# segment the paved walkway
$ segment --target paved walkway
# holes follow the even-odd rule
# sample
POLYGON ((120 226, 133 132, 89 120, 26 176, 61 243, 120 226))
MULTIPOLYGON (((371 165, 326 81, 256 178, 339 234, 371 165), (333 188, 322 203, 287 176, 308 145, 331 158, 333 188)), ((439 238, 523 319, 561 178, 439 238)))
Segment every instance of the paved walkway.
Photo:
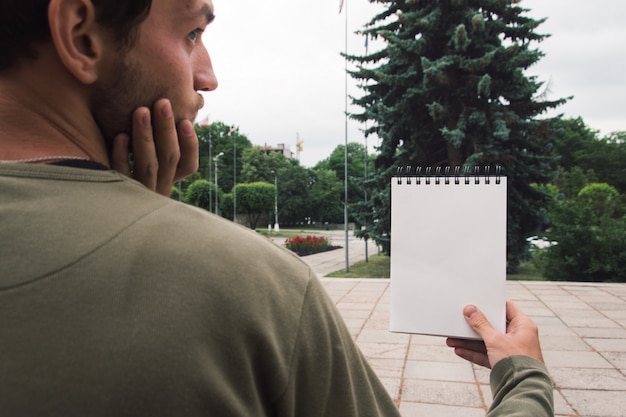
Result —
MULTIPOLYGON (((507 296, 516 302, 539 326, 544 357, 555 384, 555 410, 557 416, 626 416, 626 284, 609 284, 554 282, 522 282, 510 281, 507 285, 507 296)), ((326 273, 345 268, 345 251, 337 250, 329 253, 302 257, 315 270, 338 307, 358 344, 398 405, 403 416, 472 417, 484 416, 491 400, 488 371, 458 358, 446 347, 444 338, 393 333, 388 332, 389 308, 389 279, 353 279, 323 278, 326 273)), ((349 245, 350 263, 360 259, 364 251, 363 242, 350 240, 349 245)), ((377 253, 375 248, 369 253, 377 253)))

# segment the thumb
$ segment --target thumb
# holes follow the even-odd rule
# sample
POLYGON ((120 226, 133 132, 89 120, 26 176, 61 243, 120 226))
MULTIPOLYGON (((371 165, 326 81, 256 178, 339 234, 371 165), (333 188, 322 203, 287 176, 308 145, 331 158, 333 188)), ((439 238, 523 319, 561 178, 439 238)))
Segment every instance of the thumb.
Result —
POLYGON ((485 341, 493 332, 497 332, 493 327, 485 316, 477 307, 472 305, 469 305, 464 308, 464 315, 468 323, 473 330, 485 341))

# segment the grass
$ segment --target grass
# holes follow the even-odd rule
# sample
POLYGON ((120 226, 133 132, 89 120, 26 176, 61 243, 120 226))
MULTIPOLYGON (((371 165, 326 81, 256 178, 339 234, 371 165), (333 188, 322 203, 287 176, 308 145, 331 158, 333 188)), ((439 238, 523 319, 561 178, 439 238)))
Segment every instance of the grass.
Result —
POLYGON ((390 257, 383 255, 373 255, 369 257, 369 262, 361 261, 354 264, 349 268, 349 272, 347 272, 343 269, 326 275, 328 277, 360 278, 389 278, 390 274, 390 257))
POLYGON ((519 269, 517 274, 507 274, 507 280, 516 281, 543 281, 545 280, 541 272, 533 261, 521 262, 519 269))
POLYGON ((304 234, 314 235, 321 231, 318 229, 280 229, 280 232, 268 231, 267 229, 257 228, 256 232, 264 236, 273 237, 285 237, 285 238, 289 237, 300 236, 304 234))
MULTIPOLYGON (((351 266, 348 273, 344 269, 328 274, 327 277, 360 278, 390 278, 390 257, 383 255, 374 255, 369 257, 369 262, 362 261, 358 262, 351 266)), ((521 263, 518 274, 507 274, 507 280, 518 281, 543 281, 544 279, 541 273, 533 262, 530 261, 521 263)))

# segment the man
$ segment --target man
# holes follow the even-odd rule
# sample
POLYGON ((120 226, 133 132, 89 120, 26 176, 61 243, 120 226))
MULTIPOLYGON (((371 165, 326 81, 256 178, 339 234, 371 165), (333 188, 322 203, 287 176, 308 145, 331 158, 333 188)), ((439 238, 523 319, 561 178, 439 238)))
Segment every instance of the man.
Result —
MULTIPOLYGON (((203 102, 198 92, 214 90, 218 84, 200 35, 214 18, 212 0, 48 0, 0 0, 0 171, 0 409, 3 415, 20 416, 388 416, 399 415, 395 405, 357 348, 337 311, 310 269, 291 254, 247 230, 197 209, 183 205, 150 191, 166 193, 172 180, 195 169, 197 150, 191 124, 203 102), (127 158, 127 146, 134 151, 133 176, 145 186, 108 168, 115 168, 131 176, 127 158)), ((508 309, 510 324, 507 336, 495 332, 476 308, 468 307, 465 315, 487 344, 457 340, 447 341, 461 357, 493 367, 496 400, 492 415, 505 415, 510 409, 531 410, 537 415, 550 415, 551 385, 543 365, 536 327, 512 305, 508 309)))

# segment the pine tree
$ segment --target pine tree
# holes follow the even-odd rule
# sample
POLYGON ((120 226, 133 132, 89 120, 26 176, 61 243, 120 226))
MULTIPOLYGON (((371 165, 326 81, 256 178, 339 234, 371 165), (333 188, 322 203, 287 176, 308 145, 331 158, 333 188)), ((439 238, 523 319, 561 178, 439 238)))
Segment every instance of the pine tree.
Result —
POLYGON ((352 101, 364 110, 350 116, 356 120, 371 122, 365 134, 376 134, 382 139, 375 173, 371 181, 369 208, 359 207, 354 212, 370 213, 371 236, 389 253, 390 210, 389 193, 390 177, 398 167, 409 166, 453 167, 502 166, 509 184, 508 247, 509 268, 514 270, 527 252, 526 237, 535 232, 544 221, 540 210, 542 195, 531 183, 543 184, 550 180, 555 169, 549 150, 549 125, 537 118, 545 111, 563 104, 567 99, 549 101, 536 97, 542 85, 536 78, 525 75, 525 71, 542 57, 543 53, 532 46, 548 36, 536 33, 537 27, 546 19, 534 20, 524 15, 528 10, 518 6, 515 0, 369 0, 386 5, 386 10, 373 18, 361 33, 373 39, 382 38, 385 45, 383 49, 363 56, 347 55, 347 59, 356 64, 357 69, 350 72, 364 91, 364 95, 352 101))

